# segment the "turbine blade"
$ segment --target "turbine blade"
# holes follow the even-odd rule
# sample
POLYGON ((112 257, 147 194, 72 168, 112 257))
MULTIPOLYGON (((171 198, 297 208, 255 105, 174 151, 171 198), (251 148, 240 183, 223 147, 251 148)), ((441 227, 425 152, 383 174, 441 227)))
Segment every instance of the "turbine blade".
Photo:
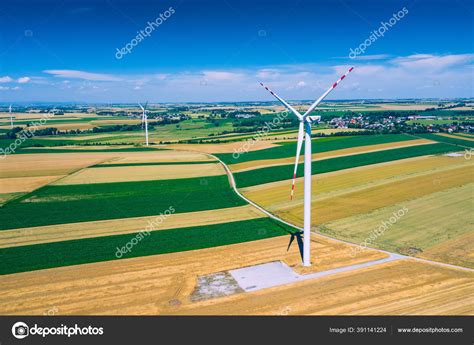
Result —
POLYGON ((294 114, 297 118, 302 119, 302 115, 295 109, 289 104, 275 93, 266 86, 261 82, 260 81, 260 85, 266 89, 268 91, 277 99, 289 110, 294 114))
POLYGON ((142 111, 144 111, 144 107, 139 103, 138 104, 142 111))
POLYGON ((12 105, 10 105, 9 107, 9 111, 11 114, 12 109, 12 105))
POLYGON ((343 79, 355 68, 353 67, 352 67, 342 76, 318 99, 313 103, 305 113, 302 118, 306 118, 321 102, 343 79))
POLYGON ((294 192, 295 186, 296 175, 299 161, 299 159, 301 152, 302 145, 304 134, 304 123, 300 121, 299 127, 297 143, 297 149, 296 154, 294 171, 292 183, 292 187, 291 191, 290 200, 292 200, 294 192))
POLYGON ((292 233, 291 236, 288 247, 287 246, 287 250, 288 252, 290 248, 292 243, 294 240, 296 236, 296 235, 292 233))

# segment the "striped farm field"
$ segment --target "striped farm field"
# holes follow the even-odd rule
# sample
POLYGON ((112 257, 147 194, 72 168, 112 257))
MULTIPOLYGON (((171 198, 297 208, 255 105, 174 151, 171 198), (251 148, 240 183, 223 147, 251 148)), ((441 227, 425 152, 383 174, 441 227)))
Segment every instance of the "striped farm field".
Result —
POLYGON ((474 141, 474 137, 467 135, 460 134, 456 133, 455 135, 453 134, 439 133, 436 135, 455 139, 459 139, 463 140, 474 141))
MULTIPOLYGON (((365 153, 339 157, 312 162, 312 171, 313 175, 334 171, 362 166, 410 158, 414 157, 458 151, 460 148, 449 144, 432 144, 408 147, 365 153)), ((279 166, 269 167, 240 172, 234 174, 237 185, 240 188, 288 179, 293 175, 294 165, 283 165, 279 166)), ((301 162, 298 167, 298 177, 303 176, 303 165, 301 162)))
POLYGON ((161 150, 157 148, 147 147, 134 147, 112 148, 96 148, 92 149, 88 148, 78 148, 25 148, 19 149, 13 153, 16 154, 32 154, 55 153, 73 153, 96 152, 107 152, 111 153, 120 152, 131 152, 156 151, 161 150))
POLYGON ((260 218, 265 216, 262 212, 250 205, 205 211, 181 213, 173 213, 164 218, 158 215, 143 217, 130 218, 73 223, 34 227, 0 231, 0 248, 4 248, 78 239, 134 233, 141 231, 152 229, 154 231, 215 224, 260 218))
MULTIPOLYGON (((6 275, 2 276, 2 293, 0 297, 0 314, 41 314, 51 305, 60 305, 60 315, 77 314, 83 315, 106 314, 163 314, 178 313, 183 310, 181 306, 193 304, 189 298, 195 286, 197 276, 262 263, 281 260, 293 267, 298 267, 301 259, 297 249, 294 245, 287 252, 288 236, 279 236, 260 240, 196 250, 102 262, 6 275), (182 304, 173 306, 169 301, 177 298, 182 304), (129 293, 138 289, 141 293, 129 293)), ((355 258, 348 256, 348 246, 316 235, 312 237, 312 244, 319 254, 314 257, 312 270, 319 271, 360 263, 385 257, 383 253, 368 250, 355 258)), ((221 299, 214 299, 212 303, 220 303, 221 299)), ((253 295, 243 294, 253 300, 253 295)), ((297 291, 298 287, 292 287, 297 291)))
POLYGON ((99 164, 89 167, 92 168, 115 167, 120 167, 141 166, 150 166, 171 165, 185 165, 204 164, 215 163, 219 161, 183 161, 181 162, 154 162, 132 163, 107 163, 99 164))
MULTIPOLYGON (((313 224, 320 225, 335 220, 363 213, 367 213, 377 209, 424 196, 428 194, 451 188, 458 187, 473 182, 473 167, 470 165, 444 171, 435 172, 388 183, 352 192, 342 193, 336 196, 312 201, 312 211, 315 216, 313 220, 313 224)), ((295 203, 295 205, 275 209, 274 213, 289 221, 302 225, 303 217, 303 209, 301 203, 295 203)))
POLYGON ((461 137, 461 139, 465 139, 466 138, 472 140, 474 140, 474 135, 469 133, 454 133, 451 135, 454 135, 456 137, 461 137))
POLYGON ((153 215, 163 212, 171 206, 179 213, 240 206, 246 203, 237 196, 231 188, 226 175, 206 177, 151 181, 103 183, 56 186, 46 186, 11 202, 0 208, 0 217, 2 221, 0 229, 10 229, 98 220, 115 219, 153 215))
MULTIPOLYGON (((410 140, 398 142, 355 147, 312 154, 312 161, 321 160, 329 158, 339 157, 385 150, 413 146, 430 144, 434 144, 434 141, 423 139, 417 140, 410 140)), ((257 160, 234 164, 228 167, 234 172, 240 172, 265 167, 290 164, 294 164, 295 158, 293 157, 288 157, 288 158, 257 160)), ((304 156, 300 156, 300 162, 302 162, 304 156)))
MULTIPOLYGON (((474 315, 473 305, 466 303, 466 297, 474 293, 473 273, 405 260, 283 286, 261 290, 250 294, 244 293, 193 303, 190 298, 196 283, 196 276, 279 260, 283 261, 293 268, 299 265, 300 259, 298 252, 294 246, 287 252, 288 236, 279 236, 274 238, 197 250, 142 257, 20 273, 2 276, 2 293, 0 297, 0 315, 41 315, 52 306, 59 306, 59 315, 187 315, 191 314, 222 315, 281 315, 283 311, 291 315, 334 315, 338 314, 379 315, 387 314, 394 315, 474 315)), ((368 250, 353 258, 347 255, 348 246, 314 235, 311 242, 319 260, 314 262, 313 268, 318 271, 349 265, 366 260, 374 260, 373 251, 368 250)))
POLYGON ((458 146, 458 147, 465 148, 474 148, 474 141, 470 140, 467 138, 458 137, 454 136, 448 136, 440 134, 419 134, 418 137, 421 137, 426 139, 440 142, 458 146))
MULTIPOLYGON (((318 200, 372 187, 406 179, 417 176, 429 175, 434 172, 446 171, 465 166, 473 166, 473 163, 461 157, 435 156, 424 156, 409 159, 359 167, 315 175, 312 178, 313 191, 312 196, 313 200, 318 200)), ((303 195, 303 178, 297 178, 293 201, 289 199, 291 180, 280 181, 244 188, 240 191, 248 198, 267 209, 272 210, 300 204, 302 207, 303 195)))
MULTIPOLYGON (((312 152, 317 153, 350 148, 360 146, 364 146, 404 141, 405 140, 414 140, 417 138, 403 134, 398 134, 394 135, 365 135, 349 137, 336 137, 318 138, 312 142, 312 152)), ((286 143, 278 147, 262 150, 247 152, 243 152, 239 155, 228 153, 216 154, 225 164, 235 164, 250 161, 258 160, 273 159, 293 157, 296 151, 296 143, 286 143)), ((241 148, 244 143, 240 143, 241 148)))
MULTIPOLYGON (((430 259, 443 258, 443 262, 474 268, 474 256, 470 253, 459 248, 454 249, 452 245, 443 246, 443 244, 453 242, 459 244, 458 238, 464 239, 468 244, 474 235, 474 215, 472 211, 472 195, 474 191, 474 182, 459 187, 449 188, 414 199, 393 205, 387 206, 368 213, 360 214, 326 223, 321 227, 322 231, 355 243, 361 243, 370 238, 373 231, 381 227, 383 223, 389 224, 382 234, 370 242, 369 246, 406 254, 409 248, 414 248, 421 253, 417 255, 430 259), (401 210, 402 216, 390 223, 388 219, 401 210)), ((473 246, 472 241, 465 249, 473 246)))
MULTIPOLYGON (((244 141, 233 142, 216 144, 174 144, 166 145, 165 147, 170 149, 181 150, 186 150, 199 152, 214 153, 226 154, 227 153, 231 154, 236 151, 244 145, 244 141)), ((276 142, 270 141, 256 141, 248 147, 249 151, 255 151, 279 147, 276 142)))
POLYGON ((110 166, 104 165, 97 167, 82 170, 55 182, 54 185, 84 184, 91 183, 103 183, 116 182, 139 181, 156 180, 175 179, 199 177, 223 175, 225 172, 221 164, 217 163, 211 163, 207 164, 184 164, 174 165, 175 164, 160 165, 110 166))
POLYGON ((167 230, 153 231, 146 235, 142 235, 142 239, 133 245, 133 249, 121 256, 117 254, 118 248, 122 248, 135 238, 138 234, 129 234, 81 239, 0 249, 0 274, 8 274, 49 268, 120 259, 200 249, 262 239, 289 234, 294 229, 268 218, 260 218, 249 220, 167 230))

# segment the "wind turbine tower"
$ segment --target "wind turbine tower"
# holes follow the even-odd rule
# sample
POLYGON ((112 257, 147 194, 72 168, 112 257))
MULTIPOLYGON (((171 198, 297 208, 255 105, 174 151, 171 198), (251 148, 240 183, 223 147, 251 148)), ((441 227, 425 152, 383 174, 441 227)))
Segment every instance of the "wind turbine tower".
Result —
POLYGON ((312 162, 311 155, 312 155, 311 151, 312 147, 311 142, 311 124, 317 120, 320 116, 310 116, 311 113, 322 101, 353 69, 352 67, 341 77, 309 107, 307 111, 302 115, 284 100, 262 83, 260 84, 285 106, 285 107, 297 117, 300 122, 299 126, 296 157, 291 192, 291 198, 292 200, 295 187, 295 182, 300 155, 304 136, 305 143, 304 162, 304 215, 303 248, 303 266, 311 266, 310 255, 311 212, 311 180, 312 176, 311 167, 312 162))

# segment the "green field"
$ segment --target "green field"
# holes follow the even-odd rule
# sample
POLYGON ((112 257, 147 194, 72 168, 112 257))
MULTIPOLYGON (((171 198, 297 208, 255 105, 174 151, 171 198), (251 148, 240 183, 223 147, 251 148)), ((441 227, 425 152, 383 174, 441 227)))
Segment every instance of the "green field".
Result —
MULTIPOLYGON (((23 148, 35 146, 58 146, 73 145, 78 143, 73 140, 68 140, 60 139, 56 140, 52 139, 42 139, 32 138, 26 140, 18 146, 17 150, 19 148, 23 148)), ((15 139, 0 139, 0 149, 4 149, 15 142, 15 139)))
MULTIPOLYGON (((419 156, 459 151, 459 147, 448 144, 431 144, 379 151, 348 156, 338 157, 312 162, 312 174, 318 174, 361 166, 392 161, 419 156)), ((292 177, 294 165, 282 165, 239 172, 234 174, 237 186, 240 188, 277 181, 289 179, 292 177)), ((298 167, 297 177, 303 176, 303 162, 298 167)))
POLYGON ((57 186, 46 186, 10 202, 0 208, 0 230, 27 227, 88 221, 124 218, 145 216, 158 214, 173 206, 178 213, 224 208, 245 205, 244 201, 236 195, 229 185, 228 179, 226 175, 208 177, 168 180, 131 182, 86 184, 57 186))
MULTIPOLYGON (((325 152, 342 149, 361 146, 381 144, 395 142, 411 140, 417 139, 412 136, 401 134, 394 134, 392 135, 364 135, 349 137, 330 137, 313 140, 312 145, 312 152, 315 153, 325 152)), ((233 157, 233 153, 216 154, 225 164, 233 164, 256 160, 285 158, 294 156, 296 151, 296 143, 292 143, 268 149, 253 151, 241 154, 236 158, 233 157)), ((302 153, 304 152, 304 144, 303 146, 302 153)))
MULTIPOLYGON (((144 237, 127 252, 121 258, 128 258, 193 250, 263 239, 287 234, 293 231, 291 228, 269 218, 260 218, 251 220, 176 229, 155 231, 144 237)), ((58 242, 0 249, 0 274, 8 274, 57 267, 113 260, 117 260, 116 253, 118 248, 126 246, 137 234, 120 235, 58 242)))

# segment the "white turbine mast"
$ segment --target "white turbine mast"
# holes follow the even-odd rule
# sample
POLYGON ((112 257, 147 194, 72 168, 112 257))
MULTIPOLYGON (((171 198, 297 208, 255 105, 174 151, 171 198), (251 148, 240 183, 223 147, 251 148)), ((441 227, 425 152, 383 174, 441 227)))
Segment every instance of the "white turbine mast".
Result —
POLYGON ((147 113, 147 109, 148 100, 145 104, 145 106, 142 106, 139 102, 138 104, 140 107, 142 111, 142 128, 144 124, 145 130, 146 146, 149 146, 148 131, 147 113))
MULTIPOLYGON (((300 122, 299 125, 297 147, 291 193, 291 200, 293 197, 297 170, 304 136, 305 145, 304 160, 304 215, 303 248, 303 266, 311 266, 310 253, 311 214, 311 128, 311 124, 315 117, 309 115, 334 88, 355 68, 352 67, 341 77, 309 107, 307 111, 302 115, 290 105, 262 83, 259 83, 285 106, 290 111, 298 118, 300 122)), ((290 240, 290 245, 294 238, 293 234, 290 240)))
POLYGON ((11 128, 13 128, 13 123, 12 110, 12 106, 10 103, 9 110, 10 118, 11 128))

